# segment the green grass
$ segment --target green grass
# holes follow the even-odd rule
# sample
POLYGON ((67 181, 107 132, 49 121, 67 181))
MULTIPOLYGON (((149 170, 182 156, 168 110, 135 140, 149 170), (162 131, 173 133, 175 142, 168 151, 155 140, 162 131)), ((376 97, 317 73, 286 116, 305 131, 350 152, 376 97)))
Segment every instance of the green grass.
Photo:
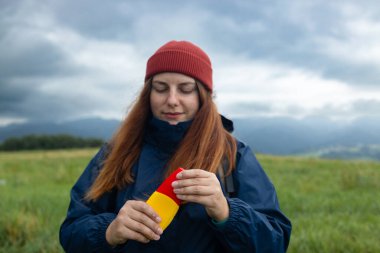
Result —
MULTIPOLYGON (((293 224, 293 229, 289 252, 361 252, 370 253, 380 252, 380 245, 378 241, 380 234, 380 163, 370 162, 327 160, 304 158, 278 157, 259 155, 258 158, 272 180, 277 190, 282 210, 291 220, 293 224)), ((7 153, 0 153, 0 252, 14 253, 23 252, 29 253, 34 252, 63 252, 59 245, 58 236, 59 227, 65 216, 69 200, 69 190, 97 150, 91 149, 86 150, 60 151, 42 151, 7 153)))
POLYGON ((59 227, 65 216, 69 201, 69 190, 85 167, 89 159, 97 150, 76 150, 72 151, 42 151, 7 153, 0 153, 0 232, 0 252, 15 253, 23 252, 27 253, 34 252, 44 252, 48 253, 63 252, 59 245, 58 236, 59 227))
POLYGON ((293 223, 293 230, 289 252, 332 252, 337 253, 361 252, 371 253, 380 252, 380 245, 378 241, 380 234, 380 163, 368 162, 312 159, 298 158, 285 158, 265 156, 260 156, 260 161, 277 188, 282 210, 286 213, 293 223))

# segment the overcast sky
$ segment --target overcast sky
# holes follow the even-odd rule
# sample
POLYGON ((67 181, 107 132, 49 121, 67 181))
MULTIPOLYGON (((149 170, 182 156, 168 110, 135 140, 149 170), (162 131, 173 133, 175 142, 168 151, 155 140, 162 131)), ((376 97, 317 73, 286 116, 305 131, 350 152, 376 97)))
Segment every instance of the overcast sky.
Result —
POLYGON ((97 116, 107 118, 122 119, 129 106, 140 89, 143 82, 147 58, 160 46, 170 40, 188 40, 197 44, 209 54, 213 64, 216 99, 220 112, 232 118, 254 116, 326 117, 336 119, 350 119, 361 116, 380 116, 380 0, 342 1, 319 0, 267 1, 240 0, 228 1, 144 1, 56 0, 14 1, 0 0, 0 125, 26 121, 58 121, 97 116))

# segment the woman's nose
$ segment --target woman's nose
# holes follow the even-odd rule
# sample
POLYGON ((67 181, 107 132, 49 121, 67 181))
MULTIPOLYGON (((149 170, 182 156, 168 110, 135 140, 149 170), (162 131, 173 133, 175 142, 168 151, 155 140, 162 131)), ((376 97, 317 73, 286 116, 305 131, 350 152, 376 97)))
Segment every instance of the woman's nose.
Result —
POLYGON ((168 95, 167 103, 172 106, 177 106, 179 104, 178 93, 174 90, 170 90, 169 94, 168 95))

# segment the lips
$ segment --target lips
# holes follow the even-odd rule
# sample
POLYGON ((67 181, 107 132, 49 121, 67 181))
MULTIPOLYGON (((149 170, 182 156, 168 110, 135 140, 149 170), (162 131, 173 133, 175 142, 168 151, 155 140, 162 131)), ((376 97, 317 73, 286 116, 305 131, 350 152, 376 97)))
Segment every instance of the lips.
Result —
POLYGON ((172 112, 174 113, 170 112, 168 113, 163 113, 166 117, 171 118, 175 118, 183 114, 184 113, 176 112, 172 112))

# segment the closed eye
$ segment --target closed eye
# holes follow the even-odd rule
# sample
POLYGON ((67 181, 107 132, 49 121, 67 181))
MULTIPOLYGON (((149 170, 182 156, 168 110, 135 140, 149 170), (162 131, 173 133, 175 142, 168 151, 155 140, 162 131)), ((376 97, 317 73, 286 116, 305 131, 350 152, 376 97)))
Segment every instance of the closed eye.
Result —
POLYGON ((182 93, 186 94, 190 94, 198 89, 197 88, 197 87, 195 83, 184 83, 179 86, 179 91, 182 93))
POLYGON ((154 83, 153 82, 152 87, 155 91, 159 93, 163 93, 169 90, 169 89, 168 85, 167 85, 163 83, 154 83))

